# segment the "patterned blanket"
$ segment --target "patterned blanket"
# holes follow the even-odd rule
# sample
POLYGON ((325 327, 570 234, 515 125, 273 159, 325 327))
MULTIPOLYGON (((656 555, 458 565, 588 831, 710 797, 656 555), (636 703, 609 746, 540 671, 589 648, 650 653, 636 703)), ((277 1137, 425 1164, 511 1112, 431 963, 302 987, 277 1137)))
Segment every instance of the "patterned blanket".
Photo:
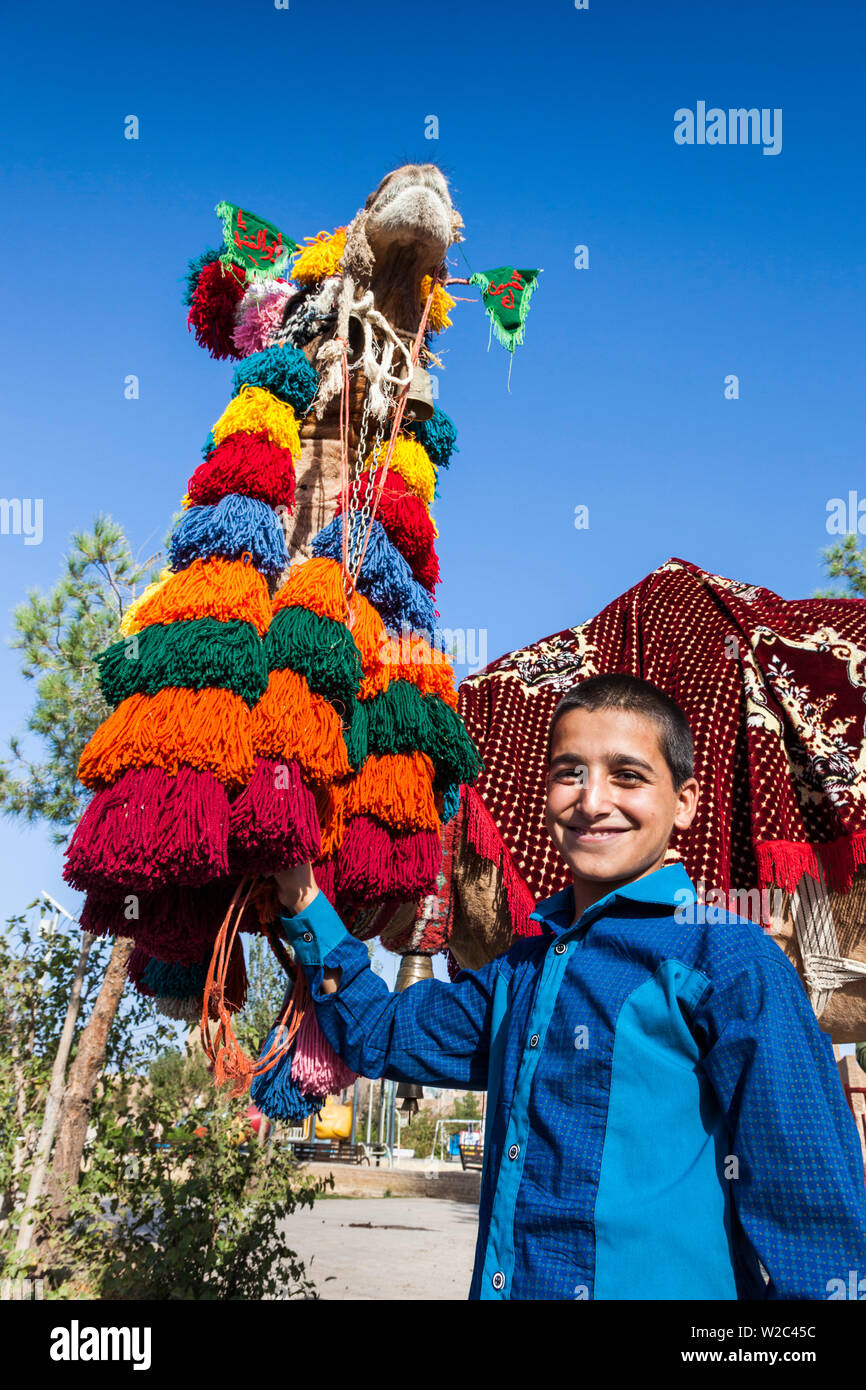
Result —
POLYGON ((692 728, 701 794, 693 826, 673 837, 668 858, 681 858, 691 878, 713 901, 758 920, 733 894, 766 888, 764 924, 772 928, 824 1006, 836 989, 859 1001, 854 1029, 866 1022, 866 750, 866 601, 858 599, 783 600, 768 589, 708 573, 692 563, 673 557, 591 620, 504 656, 460 685, 459 711, 486 764, 475 788, 464 788, 451 876, 448 883, 452 963, 475 967, 507 947, 512 931, 526 935, 533 903, 566 885, 569 874, 548 838, 544 822, 546 733, 553 709, 568 687, 597 672, 626 672, 650 680, 680 703, 692 728))

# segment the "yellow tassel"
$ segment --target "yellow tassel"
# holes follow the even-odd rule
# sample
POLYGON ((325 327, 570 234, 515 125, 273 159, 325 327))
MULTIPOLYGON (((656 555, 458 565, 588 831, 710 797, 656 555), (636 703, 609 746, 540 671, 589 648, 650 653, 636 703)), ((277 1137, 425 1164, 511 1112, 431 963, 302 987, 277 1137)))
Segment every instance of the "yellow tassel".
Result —
POLYGON ((293 408, 267 391, 255 386, 245 386, 230 402, 223 414, 213 427, 214 445, 220 445, 226 437, 236 432, 260 433, 265 432, 274 444, 289 451, 296 457, 300 457, 301 449, 297 421, 293 408))
POLYGON ((122 635, 127 636, 139 631, 145 624, 138 621, 138 614, 143 604, 148 600, 171 578, 173 573, 169 567, 165 567, 161 572, 158 580, 148 585, 143 592, 128 607, 121 620, 120 629, 122 635))
POLYGON ((133 634, 152 624, 213 616, 222 621, 242 620, 253 624, 262 637, 270 626, 271 610, 267 582, 252 564, 212 557, 208 559, 196 559, 185 570, 169 574, 166 580, 149 588, 126 614, 124 635, 133 634))
POLYGON ((188 493, 187 491, 181 500, 181 509, 188 509, 193 505, 188 493))
MULTIPOLYGON (((437 282, 434 292, 427 323, 428 328, 437 333, 451 326, 452 322, 449 316, 449 311, 456 306, 456 300, 437 282)), ((430 292, 431 276, 427 275, 422 278, 420 289, 423 308, 430 292)))
MULTIPOLYGON (((436 470, 429 456, 423 446, 413 439, 397 437, 388 471, 394 471, 404 479, 408 489, 429 506, 433 501, 436 481, 436 470)), ((372 454, 364 461, 363 469, 368 470, 373 466, 381 466, 387 454, 388 443, 383 441, 374 455, 372 454)))
POLYGON ((302 251, 291 267, 290 272, 291 278, 294 282, 307 283, 335 275, 338 271, 346 243, 346 228, 337 228, 333 233, 321 232, 314 238, 304 238, 308 244, 302 251))

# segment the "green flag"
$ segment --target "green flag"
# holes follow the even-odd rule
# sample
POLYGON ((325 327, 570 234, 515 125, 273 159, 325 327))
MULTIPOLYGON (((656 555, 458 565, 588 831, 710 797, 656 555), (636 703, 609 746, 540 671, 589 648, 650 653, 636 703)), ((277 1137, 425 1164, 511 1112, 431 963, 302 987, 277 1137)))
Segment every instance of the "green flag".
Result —
POLYGON ((220 202, 215 209, 223 224, 225 249, 220 258, 223 263, 233 262, 245 269, 247 281, 277 276, 286 268, 289 258, 298 248, 298 244, 285 236, 272 224, 228 202, 220 202))
POLYGON ((487 314, 491 321, 492 331, 500 342, 513 354, 515 348, 523 343, 525 322, 531 297, 538 283, 539 269, 517 269, 511 266, 501 266, 486 272, 477 272, 470 277, 469 282, 480 289, 487 314))

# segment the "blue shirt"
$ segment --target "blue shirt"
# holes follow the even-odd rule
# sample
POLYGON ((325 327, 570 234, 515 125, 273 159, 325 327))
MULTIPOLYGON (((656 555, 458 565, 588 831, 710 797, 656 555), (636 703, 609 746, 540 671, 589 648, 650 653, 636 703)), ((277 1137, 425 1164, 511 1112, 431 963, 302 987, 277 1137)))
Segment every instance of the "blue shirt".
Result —
POLYGON ((370 969, 367 947, 349 934, 322 892, 303 913, 281 917, 311 987, 318 1023, 336 1052, 357 1074, 488 1092, 478 1237, 469 1299, 827 1299, 833 1289, 866 1276, 866 1198, 859 1140, 839 1079, 830 1039, 819 1028, 795 968, 759 926, 722 909, 702 906, 682 865, 673 863, 609 893, 586 909, 572 926, 574 900, 571 886, 536 906, 541 935, 516 940, 508 951, 477 971, 462 970, 453 981, 423 980, 397 995, 370 969), (342 970, 336 993, 322 991, 323 968, 342 970))

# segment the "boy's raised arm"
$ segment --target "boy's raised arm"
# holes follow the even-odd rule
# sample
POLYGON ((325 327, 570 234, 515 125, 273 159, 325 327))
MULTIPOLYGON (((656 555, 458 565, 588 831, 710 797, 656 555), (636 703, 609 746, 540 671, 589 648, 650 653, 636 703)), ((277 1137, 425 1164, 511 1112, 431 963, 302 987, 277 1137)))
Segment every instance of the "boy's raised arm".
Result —
POLYGON ((709 1045, 702 1064, 727 1115, 734 1159, 730 1180, 733 1203, 749 1242, 770 1276, 766 1298, 824 1300, 846 1296, 852 1270, 866 1275, 866 1198, 862 1157, 854 1121, 845 1100, 828 1036, 821 1031, 795 969, 781 954, 778 961, 746 955, 721 989, 712 985, 699 1002, 694 1019, 709 1045))
POLYGON ((450 1088, 486 1089, 493 999, 498 976, 506 987, 496 960, 476 972, 464 971, 452 982, 424 980, 396 994, 370 968, 367 946, 349 934, 327 897, 318 890, 308 864, 276 876, 282 909, 281 919, 294 952, 310 986, 319 1026, 338 1056, 358 1074, 450 1088))

